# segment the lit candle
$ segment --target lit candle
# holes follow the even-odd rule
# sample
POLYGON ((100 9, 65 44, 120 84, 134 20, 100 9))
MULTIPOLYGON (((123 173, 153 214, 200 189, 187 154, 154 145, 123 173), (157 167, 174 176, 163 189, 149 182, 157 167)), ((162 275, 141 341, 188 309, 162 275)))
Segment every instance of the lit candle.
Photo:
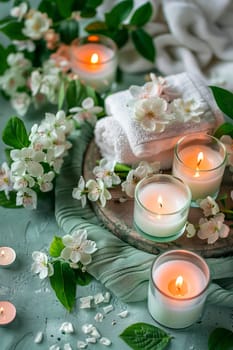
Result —
POLYGON ((199 320, 202 313, 206 296, 206 291, 209 283, 210 277, 209 269, 206 263, 201 257, 194 253, 183 250, 173 250, 165 253, 158 257, 152 265, 151 276, 148 295, 148 309, 153 318, 161 324, 171 328, 184 328, 199 320))
POLYGON ((15 319, 16 315, 16 310, 15 306, 11 303, 7 301, 0 301, 0 326, 6 325, 10 323, 15 319))
POLYGON ((86 84, 91 86, 101 93, 109 90, 111 86, 115 79, 117 64, 116 46, 114 42, 110 39, 106 37, 99 35, 90 35, 90 36, 74 41, 71 48, 71 66, 73 71, 77 73, 81 81, 86 84))
POLYGON ((14 262, 16 258, 16 254, 14 250, 10 247, 0 247, 0 266, 5 267, 7 267, 14 263, 14 262))
POLYGON ((226 153, 225 146, 220 141, 209 135, 194 136, 188 135, 179 140, 175 147, 175 151, 172 174, 183 180, 190 187, 192 194, 192 205, 197 207, 196 200, 205 198, 209 196, 216 198, 218 194, 225 168, 226 160, 226 153))
POLYGON ((138 232, 144 235, 149 235, 154 241, 170 241, 175 239, 181 235, 184 232, 190 205, 191 197, 191 193, 187 185, 184 184, 181 180, 169 175, 157 174, 142 180, 137 184, 135 192, 134 215, 134 223, 138 232))

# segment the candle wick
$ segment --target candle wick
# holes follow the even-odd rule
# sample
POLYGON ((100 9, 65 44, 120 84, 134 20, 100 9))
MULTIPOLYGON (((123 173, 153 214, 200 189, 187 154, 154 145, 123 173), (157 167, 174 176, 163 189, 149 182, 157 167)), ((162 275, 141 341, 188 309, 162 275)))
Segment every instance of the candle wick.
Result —
POLYGON ((3 250, 1 250, 1 254, 0 252, 1 256, 5 256, 5 251, 3 250))
POLYGON ((4 312, 4 308, 2 306, 0 309, 0 314, 3 314, 4 312))
POLYGON ((159 204, 160 208, 164 207, 163 206, 161 202, 159 204))
POLYGON ((197 168, 198 168, 202 161, 202 159, 200 159, 197 163, 197 168))

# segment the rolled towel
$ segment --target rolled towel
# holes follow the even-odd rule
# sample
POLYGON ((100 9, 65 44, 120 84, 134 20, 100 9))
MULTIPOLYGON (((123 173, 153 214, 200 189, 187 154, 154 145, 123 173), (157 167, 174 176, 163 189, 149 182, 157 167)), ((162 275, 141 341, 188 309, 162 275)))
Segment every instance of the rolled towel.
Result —
POLYGON ((171 160, 173 155, 171 151, 166 151, 159 154, 155 154, 150 157, 136 157, 132 151, 130 146, 126 135, 124 131, 118 122, 114 117, 109 116, 99 120, 96 124, 95 129, 95 141, 100 150, 102 157, 109 160, 113 160, 117 162, 131 165, 138 164, 141 160, 145 160, 149 162, 160 161, 161 169, 169 169, 171 166, 171 160))
POLYGON ((184 101, 193 100, 202 107, 203 113, 200 117, 199 123, 192 119, 188 121, 184 122, 176 120, 169 123, 163 131, 150 131, 143 129, 139 122, 134 119, 134 108, 130 105, 133 98, 129 90, 121 91, 107 97, 105 101, 105 105, 107 113, 112 116, 118 121, 124 132, 134 155, 139 158, 148 158, 157 156, 166 151, 171 151, 174 147, 178 139, 184 135, 191 134, 212 133, 218 125, 224 121, 223 115, 218 108, 208 88, 198 75, 183 73, 166 77, 166 85, 170 91, 176 91, 176 94, 182 97, 184 101))

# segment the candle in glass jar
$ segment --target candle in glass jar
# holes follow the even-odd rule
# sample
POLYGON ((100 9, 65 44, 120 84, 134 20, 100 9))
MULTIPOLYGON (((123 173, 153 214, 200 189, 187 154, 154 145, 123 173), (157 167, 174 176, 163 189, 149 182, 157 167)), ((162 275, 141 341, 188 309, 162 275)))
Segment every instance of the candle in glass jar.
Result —
POLYGON ((100 93, 107 91, 111 86, 115 79, 117 64, 116 46, 114 42, 110 39, 106 37, 99 35, 90 35, 90 36, 74 41, 71 48, 71 62, 72 70, 77 73, 80 79, 83 83, 91 86, 100 93))
POLYGON ((7 301, 0 301, 0 326, 6 325, 10 323, 15 319, 16 315, 16 310, 15 306, 11 303, 7 301))
POLYGON ((220 141, 209 135, 204 135, 200 136, 186 136, 179 140, 175 148, 175 153, 172 174, 180 178, 189 185, 192 193, 192 203, 195 207, 197 199, 203 199, 209 196, 216 198, 221 184, 226 162, 226 153, 225 146, 220 141))
POLYGON ((141 233, 152 236, 154 240, 163 241, 170 241, 175 239, 181 235, 184 232, 190 205, 191 195, 189 188, 180 180, 170 175, 158 174, 141 180, 138 184, 135 191, 134 216, 134 222, 137 230, 141 233))
POLYGON ((7 267, 14 263, 14 262, 16 258, 16 254, 13 248, 9 247, 0 247, 0 266, 5 267, 7 267))
POLYGON ((209 281, 210 276, 208 267, 204 260, 194 253, 182 250, 176 250, 165 253, 156 259, 152 267, 148 298, 148 308, 153 318, 161 324, 171 328, 183 328, 192 324, 198 320, 202 313, 206 296, 206 291, 209 281))

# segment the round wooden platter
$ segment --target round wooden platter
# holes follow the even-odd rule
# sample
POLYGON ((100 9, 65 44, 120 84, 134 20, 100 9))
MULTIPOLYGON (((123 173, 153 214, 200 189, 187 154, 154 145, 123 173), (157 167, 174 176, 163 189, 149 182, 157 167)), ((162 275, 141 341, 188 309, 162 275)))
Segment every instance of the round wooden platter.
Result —
MULTIPOLYGON (((233 253, 233 232, 232 228, 228 237, 223 239, 219 239, 213 244, 207 244, 207 240, 202 240, 195 236, 188 239, 186 231, 181 237, 174 241, 165 243, 156 242, 148 236, 148 238, 143 236, 134 229, 133 222, 134 199, 129 199, 122 203, 118 200, 123 196, 120 185, 115 188, 110 190, 112 196, 112 200, 108 201, 105 207, 101 207, 100 203, 92 202, 96 214, 110 231, 122 240, 139 249, 153 254, 157 254, 168 249, 184 249, 191 250, 205 257, 215 257, 224 256, 233 253)), ((101 157, 98 149, 93 140, 89 145, 86 152, 84 160, 83 169, 84 178, 87 180, 91 178, 94 178, 92 170, 96 165, 96 161, 100 159, 101 157)), ((221 189, 221 193, 229 193, 232 188, 232 175, 226 171, 221 189)), ((199 219, 203 214, 201 210, 197 208, 190 208, 189 221, 194 224, 198 223, 199 219)), ((232 221, 227 223, 232 225, 232 221)))

